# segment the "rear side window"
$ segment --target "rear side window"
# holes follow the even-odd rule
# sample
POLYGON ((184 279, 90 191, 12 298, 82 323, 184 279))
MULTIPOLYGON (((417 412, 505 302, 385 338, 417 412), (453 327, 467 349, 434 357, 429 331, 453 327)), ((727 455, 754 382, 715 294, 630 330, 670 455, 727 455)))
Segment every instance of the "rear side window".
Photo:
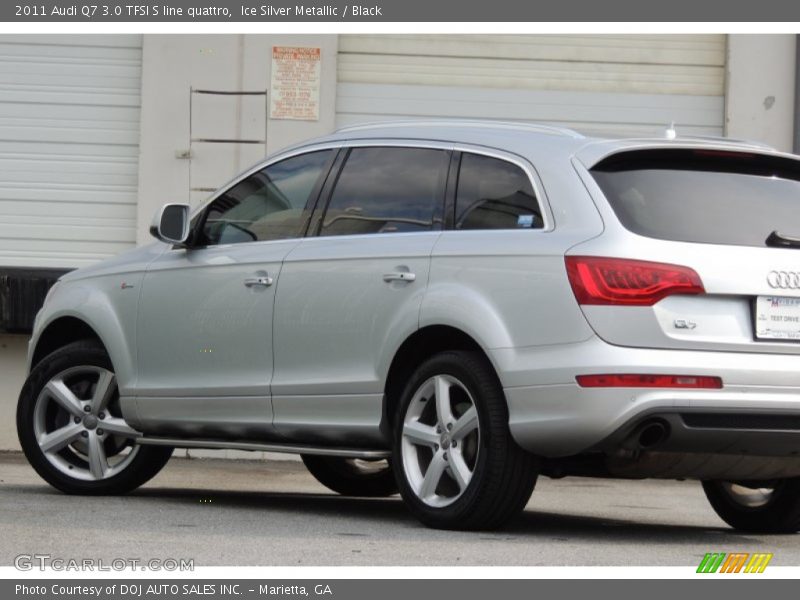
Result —
POLYGON ((800 163, 790 159, 748 153, 707 150, 649 150, 617 154, 599 163, 591 172, 623 226, 635 233, 652 238, 690 242, 763 247, 771 232, 800 236, 800 163))
POLYGON ((352 149, 335 186, 323 220, 320 234, 325 236, 382 233, 414 232, 441 229, 445 178, 450 154, 444 150, 418 148, 371 147, 352 149))
POLYGON ((542 215, 529 177, 525 171, 517 165, 501 159, 476 154, 464 153, 461 160, 457 187, 455 228, 464 230, 491 229, 543 228, 542 215))

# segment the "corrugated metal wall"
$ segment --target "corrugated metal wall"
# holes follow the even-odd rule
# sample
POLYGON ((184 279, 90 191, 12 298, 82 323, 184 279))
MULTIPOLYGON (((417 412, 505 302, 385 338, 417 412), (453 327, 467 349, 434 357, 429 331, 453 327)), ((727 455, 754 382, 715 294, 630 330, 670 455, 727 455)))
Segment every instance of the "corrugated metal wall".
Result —
POLYGON ((103 35, 65 36, 5 36, 0 36, 0 266, 53 267, 77 267, 113 255, 135 244, 141 72, 141 36, 103 35))
POLYGON ((660 131, 673 120, 687 133, 722 134, 724 113, 725 35, 664 35, 642 36, 583 35, 476 36, 460 35, 406 35, 402 36, 342 35, 339 39, 337 111, 339 126, 366 120, 411 116, 500 118, 549 122, 593 132, 650 133, 660 131))

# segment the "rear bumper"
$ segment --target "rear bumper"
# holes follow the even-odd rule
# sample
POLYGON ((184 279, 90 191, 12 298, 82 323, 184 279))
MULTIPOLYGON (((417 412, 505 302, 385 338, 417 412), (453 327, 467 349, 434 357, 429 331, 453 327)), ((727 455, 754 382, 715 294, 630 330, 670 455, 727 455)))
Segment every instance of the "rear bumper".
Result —
POLYGON ((512 437, 524 448, 541 456, 562 457, 595 450, 610 451, 622 447, 641 423, 654 418, 666 421, 671 436, 659 450, 683 452, 732 453, 778 456, 799 456, 800 449, 800 355, 756 354, 639 349, 612 346, 594 337, 579 344, 535 348, 494 350, 493 355, 508 399, 512 437), (724 387, 718 390, 618 388, 581 388, 575 381, 575 375, 594 373, 640 373, 720 376, 724 387))

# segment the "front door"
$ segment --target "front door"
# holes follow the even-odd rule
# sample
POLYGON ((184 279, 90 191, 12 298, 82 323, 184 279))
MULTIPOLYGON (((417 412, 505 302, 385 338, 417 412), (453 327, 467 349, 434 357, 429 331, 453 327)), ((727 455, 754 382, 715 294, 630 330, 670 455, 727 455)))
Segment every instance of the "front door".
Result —
POLYGON ((222 193, 194 220, 190 247, 167 249, 149 268, 143 282, 137 326, 138 371, 136 407, 140 424, 145 433, 237 438, 269 437, 272 431, 271 421, 270 384, 273 370, 272 339, 273 308, 283 260, 300 241, 306 226, 310 206, 331 163, 332 150, 297 155, 259 170, 222 193))

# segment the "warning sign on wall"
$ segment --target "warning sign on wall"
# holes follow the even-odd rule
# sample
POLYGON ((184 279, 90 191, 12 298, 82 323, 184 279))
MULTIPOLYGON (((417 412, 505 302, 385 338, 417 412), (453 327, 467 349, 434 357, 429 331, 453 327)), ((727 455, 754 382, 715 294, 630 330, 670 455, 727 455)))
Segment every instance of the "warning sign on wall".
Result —
POLYGON ((301 47, 273 46, 272 53, 270 119, 319 120, 320 85, 321 73, 321 49, 317 47, 301 47))

